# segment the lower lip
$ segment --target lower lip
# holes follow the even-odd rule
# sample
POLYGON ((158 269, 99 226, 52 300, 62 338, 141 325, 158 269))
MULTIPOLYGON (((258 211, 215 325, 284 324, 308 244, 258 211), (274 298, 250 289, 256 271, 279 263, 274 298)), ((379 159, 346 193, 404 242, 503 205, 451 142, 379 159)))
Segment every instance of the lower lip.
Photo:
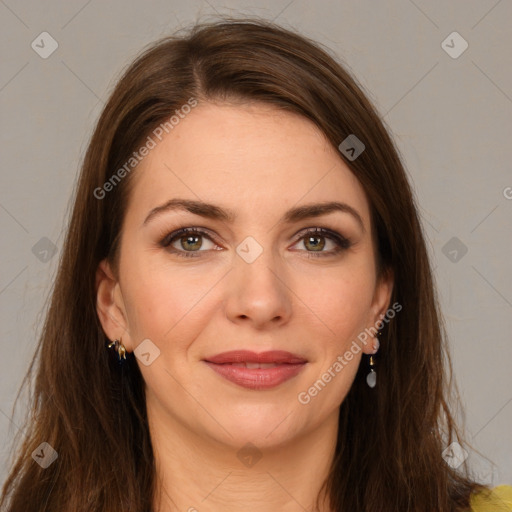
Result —
POLYGON ((270 368, 249 368, 239 367, 228 364, 218 364, 205 361, 208 366, 223 377, 232 382, 246 388, 257 390, 269 389, 277 386, 300 373, 306 363, 294 364, 283 364, 270 368))

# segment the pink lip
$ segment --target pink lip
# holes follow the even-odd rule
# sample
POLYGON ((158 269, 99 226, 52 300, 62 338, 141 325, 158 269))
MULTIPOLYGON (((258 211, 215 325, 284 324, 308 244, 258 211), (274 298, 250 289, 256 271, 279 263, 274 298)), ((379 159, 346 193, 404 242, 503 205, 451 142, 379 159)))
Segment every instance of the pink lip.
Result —
POLYGON ((307 362, 305 359, 285 351, 271 351, 260 353, 244 350, 239 350, 222 353, 204 360, 207 365, 223 377, 243 387, 256 390, 269 389, 274 387, 284 382, 298 374, 303 368, 307 362), (241 362, 256 363, 276 363, 277 366, 270 368, 247 368, 235 366, 229 363, 243 363, 241 362))

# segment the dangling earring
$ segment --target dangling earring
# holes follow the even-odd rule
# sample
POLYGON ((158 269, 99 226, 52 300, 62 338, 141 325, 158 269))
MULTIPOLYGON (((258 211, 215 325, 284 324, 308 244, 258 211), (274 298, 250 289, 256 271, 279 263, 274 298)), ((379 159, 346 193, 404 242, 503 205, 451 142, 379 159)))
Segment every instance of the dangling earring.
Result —
POLYGON ((121 343, 122 338, 119 339, 112 342, 108 345, 108 348, 114 347, 114 349, 117 353, 118 355, 118 359, 120 362, 122 358, 126 360, 126 350, 125 346, 121 343))
POLYGON ((369 387, 374 388, 376 384, 377 375, 375 369, 374 371, 375 363, 374 357, 372 354, 369 359, 369 364, 370 372, 367 374, 366 381, 369 387))
MULTIPOLYGON (((379 348, 380 343, 377 337, 374 337, 373 350, 369 358, 369 365, 370 371, 366 377, 366 382, 370 388, 375 388, 377 379, 377 374, 375 370, 375 366, 376 362, 374 356, 377 352, 379 348)), ((381 332, 377 332, 377 336, 381 336, 381 332)))

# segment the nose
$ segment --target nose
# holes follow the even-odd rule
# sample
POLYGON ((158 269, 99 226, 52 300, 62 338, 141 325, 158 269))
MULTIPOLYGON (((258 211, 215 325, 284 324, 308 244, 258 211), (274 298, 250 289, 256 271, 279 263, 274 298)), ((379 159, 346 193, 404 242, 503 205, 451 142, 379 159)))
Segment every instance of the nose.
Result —
POLYGON ((226 315, 232 322, 250 324, 257 329, 284 324, 289 321, 291 314, 291 298, 293 294, 288 286, 286 272, 275 258, 271 251, 264 251, 253 263, 248 263, 236 254, 233 269, 230 274, 225 303, 226 315))

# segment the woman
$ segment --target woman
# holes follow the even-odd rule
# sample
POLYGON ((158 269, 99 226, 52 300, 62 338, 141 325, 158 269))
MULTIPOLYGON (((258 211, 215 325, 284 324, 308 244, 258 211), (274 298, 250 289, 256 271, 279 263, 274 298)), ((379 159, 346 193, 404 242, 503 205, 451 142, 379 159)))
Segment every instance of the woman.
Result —
POLYGON ((315 43, 270 23, 253 20, 228 20, 195 27, 188 35, 163 39, 150 47, 126 70, 106 104, 86 153, 56 283, 41 340, 33 409, 26 438, 4 488, 4 501, 10 511, 237 511, 432 511, 497 510, 511 499, 511 487, 502 486, 493 492, 468 476, 459 435, 448 406, 450 394, 444 370, 445 340, 424 239, 410 187, 397 152, 378 115, 352 77, 315 43))

